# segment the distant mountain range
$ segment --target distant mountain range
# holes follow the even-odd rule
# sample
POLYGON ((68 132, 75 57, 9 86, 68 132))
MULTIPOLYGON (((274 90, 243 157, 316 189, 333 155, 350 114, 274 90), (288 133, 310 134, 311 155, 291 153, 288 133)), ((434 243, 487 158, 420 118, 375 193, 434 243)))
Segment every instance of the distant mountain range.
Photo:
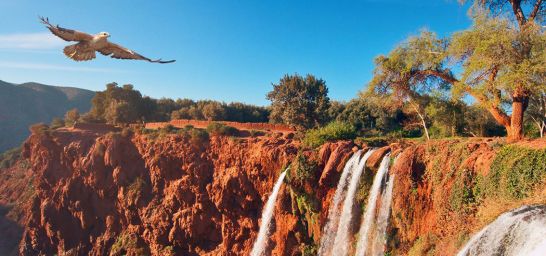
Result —
POLYGON ((0 153, 7 149, 19 146, 26 138, 30 133, 28 127, 33 124, 41 122, 48 123, 55 117, 64 117, 65 112, 73 108, 77 108, 80 112, 87 112, 91 106, 91 100, 96 93, 92 91, 78 88, 53 86, 30 82, 22 84, 14 84, 6 82, 0 80, 0 153))

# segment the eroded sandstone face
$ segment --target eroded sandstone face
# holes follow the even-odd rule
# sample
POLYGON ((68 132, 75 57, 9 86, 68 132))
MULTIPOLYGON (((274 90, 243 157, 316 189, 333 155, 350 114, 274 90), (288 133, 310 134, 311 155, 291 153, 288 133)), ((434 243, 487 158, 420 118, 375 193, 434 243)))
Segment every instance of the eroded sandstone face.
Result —
MULTIPOLYGON (((130 135, 59 129, 48 135, 32 135, 23 146, 23 165, 7 171, 0 181, 0 204, 17 205, 18 218, 11 217, 10 234, 18 235, 24 229, 18 252, 25 255, 248 255, 258 232, 262 209, 280 172, 290 164, 294 167, 301 155, 313 166, 303 182, 295 178, 297 171, 291 169, 278 195, 267 251, 274 255, 301 255, 302 251, 316 247, 320 240, 330 204, 345 163, 357 148, 351 141, 329 142, 317 149, 302 149, 297 141, 281 136, 265 136, 253 138, 212 137, 204 143, 196 143, 186 136, 170 135, 153 139, 144 135, 130 135)), ((388 248, 393 249, 395 253, 406 254, 415 243, 426 236, 437 237, 433 241, 449 255, 456 252, 460 232, 468 232, 476 219, 474 210, 463 214, 453 215, 449 208, 456 180, 462 173, 487 174, 495 154, 494 141, 475 140, 466 142, 442 141, 425 144, 416 143, 394 144, 379 149, 369 158, 358 194, 366 194, 381 159, 388 152, 398 157, 390 170, 391 175, 396 175, 393 193, 392 213, 388 230, 389 240, 388 248)), ((355 212, 355 223, 360 223, 361 208, 355 212)), ((357 197, 357 204, 363 204, 366 199, 357 197)), ((15 239, 8 243, 13 247, 15 239)))
MULTIPOLYGON (((250 251, 259 226, 259 220, 262 208, 279 173, 297 155, 297 144, 290 139, 268 137, 237 139, 225 137, 212 137, 208 143, 196 145, 187 138, 174 135, 152 140, 142 135, 124 136, 117 134, 99 134, 60 130, 48 136, 33 135, 26 143, 24 153, 31 163, 35 175, 36 195, 31 203, 28 220, 19 252, 24 255, 49 255, 57 253, 71 255, 137 255, 141 254, 162 255, 174 254, 191 255, 246 255, 250 251)), ((300 238, 297 218, 292 215, 290 194, 284 189, 280 196, 270 246, 277 254, 294 255, 299 252, 300 238)))

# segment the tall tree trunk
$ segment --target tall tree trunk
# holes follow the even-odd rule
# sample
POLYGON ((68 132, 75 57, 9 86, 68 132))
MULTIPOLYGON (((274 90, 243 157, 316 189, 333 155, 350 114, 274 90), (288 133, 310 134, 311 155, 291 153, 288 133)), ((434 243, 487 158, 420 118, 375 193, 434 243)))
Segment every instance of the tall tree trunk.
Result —
POLYGON ((510 126, 508 132, 508 136, 507 140, 510 142, 518 141, 524 138, 524 132, 523 128, 524 122, 524 113, 528 105, 529 98, 523 93, 515 92, 512 98, 512 113, 510 122, 510 126))

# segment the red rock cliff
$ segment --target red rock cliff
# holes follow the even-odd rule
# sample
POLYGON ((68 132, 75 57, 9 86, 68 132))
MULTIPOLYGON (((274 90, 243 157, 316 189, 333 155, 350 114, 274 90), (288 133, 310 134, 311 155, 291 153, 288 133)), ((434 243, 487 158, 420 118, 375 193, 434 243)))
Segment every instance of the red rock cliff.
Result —
POLYGON ((36 196, 32 202, 31 212, 20 249, 22 255, 65 253, 72 255, 97 255, 146 254, 159 255, 172 254, 195 255, 241 255, 250 250, 257 229, 262 206, 281 168, 286 165, 297 152, 296 144, 289 139, 277 138, 232 139, 227 137, 212 137, 208 143, 196 145, 183 136, 173 136, 152 140, 142 136, 125 136, 113 133, 104 135, 81 132, 56 131, 49 136, 33 135, 25 145, 24 154, 29 158, 36 176, 36 196))

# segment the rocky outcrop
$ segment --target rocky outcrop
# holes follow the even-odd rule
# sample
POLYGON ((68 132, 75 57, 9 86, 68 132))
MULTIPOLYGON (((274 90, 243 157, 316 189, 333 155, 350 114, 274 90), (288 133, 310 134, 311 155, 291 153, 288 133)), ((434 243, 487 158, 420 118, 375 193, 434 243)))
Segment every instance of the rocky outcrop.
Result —
MULTIPOLYGON (((143 135, 123 135, 116 133, 103 134, 81 130, 61 130, 42 135, 32 135, 24 146, 23 154, 32 165, 36 186, 36 195, 30 206, 30 213, 20 248, 21 255, 48 255, 56 253, 70 255, 137 255, 141 254, 162 255, 174 254, 193 255, 247 255, 258 230, 261 211, 280 170, 290 162, 298 152, 298 143, 282 137, 237 138, 221 137, 212 137, 205 143, 195 143, 185 136, 171 135, 153 139, 143 135)), ((276 255, 297 255, 300 251, 302 226, 297 217, 293 215, 292 200, 288 191, 283 189, 280 194, 272 236, 271 248, 276 255)), ((329 172, 340 172, 353 147, 351 142, 340 142, 327 145, 328 149, 323 151, 320 170, 325 169, 329 172)), ((324 185, 323 189, 328 190, 331 185, 324 185)))
MULTIPOLYGON (((406 254, 411 251, 416 255, 455 255, 469 236, 503 212, 525 203, 546 203, 545 194, 538 191, 534 198, 531 191, 527 197, 508 197, 494 196, 488 198, 483 188, 487 189, 487 182, 493 184, 491 190, 497 191, 506 190, 506 186, 500 186, 494 181, 507 179, 497 172, 492 180, 490 170, 499 151, 505 147, 501 139, 457 139, 453 140, 438 140, 409 146, 402 150, 391 169, 391 174, 396 175, 393 196, 391 224, 389 234, 391 243, 389 246, 394 254, 406 254)), ((522 165, 521 160, 528 158, 531 168, 542 161, 537 155, 546 156, 546 152, 538 153, 534 156, 517 155, 521 150, 546 148, 546 143, 538 141, 531 143, 523 143, 507 146, 513 156, 512 165, 522 165)), ((519 176, 518 183, 532 184, 532 180, 519 176)), ((537 175, 546 170, 525 170, 537 175)), ((522 174, 512 169, 512 178, 522 174)))
MULTIPOLYGON (((278 195, 268 250, 274 255, 301 255, 303 251, 313 254, 321 235, 331 199, 346 161, 357 148, 350 140, 327 143, 318 149, 303 149, 298 142, 286 136, 268 136, 239 138, 216 136, 197 142, 187 135, 164 134, 159 137, 125 132, 104 132, 60 129, 40 135, 33 134, 23 146, 23 157, 27 168, 18 169, 17 179, 3 176, 0 182, 0 204, 13 206, 16 198, 27 198, 19 208, 19 218, 9 219, 19 227, 13 234, 20 234, 24 230, 19 251, 23 255, 248 255, 258 232, 262 209, 280 172, 291 163, 291 169, 278 195)), ((466 201, 464 188, 474 184, 476 175, 487 175, 500 145, 498 140, 447 140, 424 143, 410 142, 379 148, 369 159, 358 190, 356 204, 364 204, 376 169, 383 156, 389 152, 398 158, 389 172, 395 176, 391 219, 388 231, 388 252, 405 255, 419 244, 421 249, 432 243, 446 255, 453 254, 476 224, 477 207, 473 201, 466 201)), ((360 223, 361 208, 355 210, 355 223, 360 223)), ((416 252, 430 253, 424 249, 416 252)))
POLYGON ((295 144, 290 140, 279 138, 255 139, 234 139, 226 137, 212 137, 208 143, 197 145, 184 136, 172 135, 153 140, 143 136, 123 136, 118 133, 102 135, 73 131, 57 131, 48 136, 33 135, 25 145, 25 152, 37 177, 37 195, 32 203, 31 214, 22 242, 21 254, 28 255, 63 253, 73 255, 134 255, 145 253, 156 255, 174 254, 193 255, 237 255, 246 254, 250 248, 257 230, 261 208, 280 169, 287 164, 297 152, 295 144))
POLYGON ((33 184, 33 173, 27 160, 19 160, 13 165, 5 169, 0 170, 0 231, 0 255, 17 255, 18 249, 18 245, 21 239, 28 215, 28 208, 35 191, 33 184))

